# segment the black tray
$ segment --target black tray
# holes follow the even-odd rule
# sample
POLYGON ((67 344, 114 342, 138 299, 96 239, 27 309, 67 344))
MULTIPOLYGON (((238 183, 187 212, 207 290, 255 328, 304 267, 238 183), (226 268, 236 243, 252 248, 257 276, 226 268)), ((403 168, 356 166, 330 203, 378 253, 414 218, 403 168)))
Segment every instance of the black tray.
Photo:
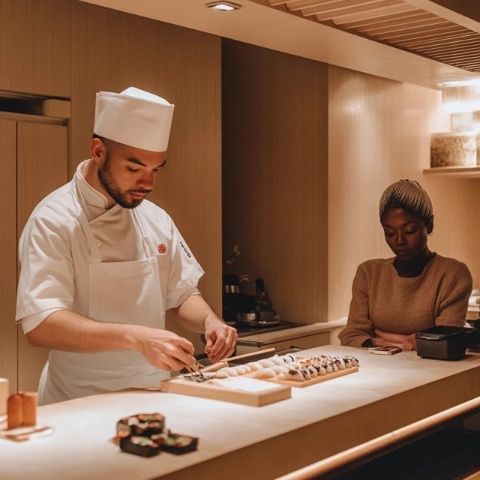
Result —
POLYGON ((417 355, 422 357, 446 360, 457 360, 464 357, 467 347, 478 342, 480 332, 478 329, 452 326, 437 326, 416 333, 417 355))

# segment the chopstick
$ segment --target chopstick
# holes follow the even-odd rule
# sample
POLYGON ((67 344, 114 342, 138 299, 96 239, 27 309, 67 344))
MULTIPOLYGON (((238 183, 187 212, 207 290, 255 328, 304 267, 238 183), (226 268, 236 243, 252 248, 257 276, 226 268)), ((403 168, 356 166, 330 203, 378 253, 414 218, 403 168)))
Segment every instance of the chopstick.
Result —
POLYGON ((229 361, 237 360, 254 356, 256 356, 275 351, 275 347, 271 347, 266 349, 255 351, 240 355, 229 357, 222 360, 211 365, 204 367, 202 371, 206 372, 219 369, 223 366, 228 366, 229 361))
POLYGON ((265 349, 251 352, 244 354, 226 358, 221 361, 229 361, 236 360, 253 356, 261 355, 262 354, 275 351, 275 347, 273 347, 265 349))
POLYGON ((37 436, 49 435, 49 434, 53 433, 53 428, 48 426, 36 426, 31 429, 21 433, 5 433, 3 437, 19 442, 25 441, 37 436))

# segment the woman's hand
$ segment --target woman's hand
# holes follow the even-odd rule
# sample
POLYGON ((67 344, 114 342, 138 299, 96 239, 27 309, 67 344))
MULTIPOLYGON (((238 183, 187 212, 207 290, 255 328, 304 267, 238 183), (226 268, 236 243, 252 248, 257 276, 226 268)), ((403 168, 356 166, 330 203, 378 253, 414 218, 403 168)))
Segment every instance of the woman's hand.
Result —
POLYGON ((406 335, 404 334, 398 334, 389 332, 376 328, 375 329, 375 337, 373 339, 375 346, 385 346, 390 345, 397 346, 401 348, 406 351, 416 350, 416 344, 415 333, 406 335))

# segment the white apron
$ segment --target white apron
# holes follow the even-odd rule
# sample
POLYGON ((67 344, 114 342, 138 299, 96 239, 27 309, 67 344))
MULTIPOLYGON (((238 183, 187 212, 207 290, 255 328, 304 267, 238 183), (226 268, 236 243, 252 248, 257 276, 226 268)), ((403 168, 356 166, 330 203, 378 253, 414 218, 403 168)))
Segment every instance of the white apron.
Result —
MULTIPOLYGON (((135 209, 130 210, 137 233, 142 238, 146 258, 138 261, 102 262, 97 242, 82 209, 82 198, 75 187, 72 193, 79 212, 79 220, 89 248, 88 291, 88 317, 96 321, 102 322, 132 324, 160 328, 165 328, 165 308, 161 288, 160 272, 162 256, 155 252, 151 239, 146 235, 139 215, 135 214, 135 209)), ((52 350, 41 377, 39 388, 39 404, 45 404, 108 391, 113 391, 138 386, 154 386, 169 376, 169 372, 155 368, 150 364, 141 353, 127 350, 92 353, 75 353, 52 350)))

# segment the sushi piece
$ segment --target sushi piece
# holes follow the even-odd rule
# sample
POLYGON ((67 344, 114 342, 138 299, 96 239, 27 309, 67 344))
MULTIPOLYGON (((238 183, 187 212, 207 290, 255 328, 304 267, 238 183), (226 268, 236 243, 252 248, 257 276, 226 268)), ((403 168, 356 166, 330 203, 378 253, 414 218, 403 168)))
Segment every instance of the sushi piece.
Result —
POLYGON ((355 367, 359 366, 359 362, 358 359, 350 355, 348 355, 344 357, 344 361, 346 359, 355 367))
POLYGON ((276 365, 284 365, 285 363, 283 359, 277 355, 273 355, 275 356, 269 358, 269 360, 273 362, 276 365))
POLYGON ((183 454, 196 450, 198 445, 198 438, 180 434, 173 433, 169 430, 168 432, 160 435, 152 436, 152 440, 157 444, 162 451, 165 451, 176 455, 183 454))
POLYGON ((339 358, 336 358, 335 362, 339 370, 344 370, 346 368, 344 360, 342 358, 338 357, 339 358))
POLYGON ((243 365, 237 365, 239 366, 231 367, 238 375, 242 375, 247 373, 250 369, 243 365))
POLYGON ((275 377, 276 373, 275 372, 272 368, 264 368, 264 369, 256 371, 252 376, 254 377, 252 378, 271 378, 275 377))
POLYGON ((303 367, 300 371, 300 372, 305 380, 308 380, 312 378, 310 371, 309 372, 308 367, 303 367))
POLYGON ((288 368, 294 368, 298 369, 301 368, 302 364, 299 362, 293 362, 285 365, 288 368))
POLYGON ((238 372, 231 367, 225 367, 221 369, 216 373, 225 373, 229 376, 233 377, 238 376, 238 372))
POLYGON ((247 366, 252 370, 250 371, 255 371, 260 370, 264 367, 257 362, 251 362, 246 364, 246 366, 247 366))
POLYGON ((283 359, 285 363, 291 363, 296 361, 298 359, 292 354, 287 354, 280 357, 281 358, 283 359))
POLYGON ((305 379, 304 375, 303 374, 300 370, 294 369, 288 369, 290 370, 286 373, 278 375, 280 379, 296 381, 304 381, 305 379))
POLYGON ((161 449, 159 445, 154 441, 150 438, 143 436, 138 436, 132 435, 120 439, 120 449, 125 452, 136 455, 144 457, 151 457, 159 454, 161 449))
POLYGON ((263 360, 259 360, 258 362, 262 367, 266 368, 271 367, 275 365, 275 363, 269 359, 261 359, 263 360))
POLYGON ((272 367, 269 368, 277 374, 284 373, 288 372, 288 367, 285 365, 276 365, 272 367))
POLYGON ((118 437, 123 438, 130 436, 142 436, 147 437, 154 434, 163 433, 165 426, 165 417, 158 413, 142 413, 122 418, 117 422, 116 429, 118 437))

